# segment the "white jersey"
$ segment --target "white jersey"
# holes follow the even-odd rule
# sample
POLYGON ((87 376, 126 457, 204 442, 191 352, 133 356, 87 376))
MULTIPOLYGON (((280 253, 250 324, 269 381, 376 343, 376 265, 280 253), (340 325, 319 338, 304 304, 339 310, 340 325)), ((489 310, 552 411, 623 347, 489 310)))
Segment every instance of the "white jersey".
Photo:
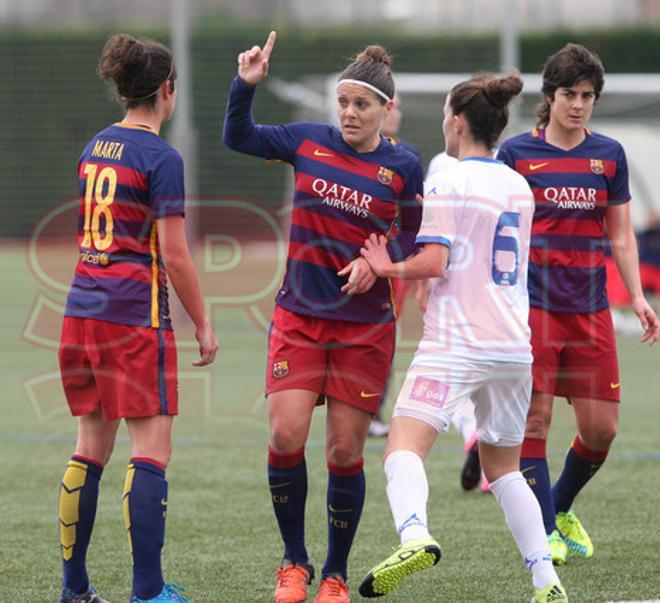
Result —
POLYGON ((432 158, 427 169, 426 177, 427 179, 444 170, 455 165, 459 161, 455 158, 450 156, 444 151, 443 151, 432 158))
POLYGON ((417 243, 439 243, 450 247, 448 268, 443 276, 432 281, 427 308, 424 318, 424 333, 414 363, 443 364, 468 360, 474 362, 501 362, 530 364, 532 359, 528 321, 529 309, 527 274, 531 224, 534 210, 533 194, 524 178, 501 162, 491 159, 468 158, 430 177, 426 180, 423 219, 417 239, 417 243))

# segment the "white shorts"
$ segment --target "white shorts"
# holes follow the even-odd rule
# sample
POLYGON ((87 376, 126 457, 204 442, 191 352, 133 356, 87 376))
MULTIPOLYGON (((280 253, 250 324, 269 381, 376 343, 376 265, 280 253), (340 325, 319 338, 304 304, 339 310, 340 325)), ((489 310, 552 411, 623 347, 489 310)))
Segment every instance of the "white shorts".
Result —
POLYGON ((439 432, 447 431, 453 415, 461 410, 470 399, 474 404, 478 440, 488 444, 505 447, 518 445, 523 441, 527 415, 530 403, 532 386, 531 364, 497 362, 487 363, 464 362, 460 363, 446 363, 441 367, 434 363, 424 363, 423 356, 418 354, 409 369, 395 405, 393 416, 406 416, 427 422, 439 432))

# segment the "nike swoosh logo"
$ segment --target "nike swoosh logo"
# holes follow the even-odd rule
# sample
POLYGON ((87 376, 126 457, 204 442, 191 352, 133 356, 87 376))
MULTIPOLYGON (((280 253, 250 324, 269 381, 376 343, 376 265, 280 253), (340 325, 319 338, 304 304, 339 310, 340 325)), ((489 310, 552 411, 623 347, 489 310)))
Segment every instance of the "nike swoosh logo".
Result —
POLYGON ((271 490, 280 488, 285 487, 291 485, 292 482, 284 482, 286 483, 282 483, 273 485, 269 485, 269 487, 271 490))
POLYGON ((527 472, 532 470, 536 468, 536 466, 531 466, 526 468, 522 470, 521 469, 521 474, 525 474, 527 472))
POLYGON ((529 166, 530 171, 535 171, 549 164, 549 162, 543 162, 545 163, 534 164, 530 163, 529 166))
POLYGON ((336 513, 348 513, 353 511, 353 509, 352 508, 346 509, 336 509, 331 505, 329 505, 328 508, 331 512, 336 513))
POLYGON ((161 499, 161 505, 166 506, 167 506, 168 502, 166 499, 161 499))
POLYGON ((380 392, 365 392, 364 390, 360 392, 361 399, 362 398, 368 398, 375 397, 381 395, 380 392))
POLYGON ((611 382, 610 385, 611 389, 615 389, 619 387, 620 387, 620 382, 615 383, 611 382))
POLYGON ((313 155, 319 157, 334 157, 334 155, 333 154, 324 152, 317 148, 317 149, 314 150, 313 155))

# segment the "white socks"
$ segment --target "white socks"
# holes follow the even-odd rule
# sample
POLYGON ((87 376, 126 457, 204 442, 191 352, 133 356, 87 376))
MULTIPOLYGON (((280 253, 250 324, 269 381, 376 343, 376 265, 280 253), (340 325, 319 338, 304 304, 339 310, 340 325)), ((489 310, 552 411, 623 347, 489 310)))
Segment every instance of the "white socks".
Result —
POLYGON ((519 471, 509 473, 490 483, 490 487, 504 513, 506 522, 521 553, 527 566, 531 571, 535 589, 542 589, 551 584, 559 584, 560 581, 554 569, 551 559, 539 504, 532 491, 519 471))
POLYGON ((427 506, 429 491, 427 478, 422 460, 416 453, 406 450, 398 450, 389 454, 384 464, 384 469, 388 482, 386 489, 396 529, 400 536, 401 544, 411 540, 429 538, 430 536, 427 527, 427 506))

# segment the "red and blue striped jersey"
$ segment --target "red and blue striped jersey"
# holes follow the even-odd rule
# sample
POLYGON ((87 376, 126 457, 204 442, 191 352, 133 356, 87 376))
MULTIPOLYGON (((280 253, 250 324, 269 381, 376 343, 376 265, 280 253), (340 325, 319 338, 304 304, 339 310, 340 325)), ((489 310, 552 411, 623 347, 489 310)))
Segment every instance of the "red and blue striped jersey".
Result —
POLYGON ((543 128, 508 139, 499 149, 497 157, 526 178, 535 197, 535 212, 532 227, 528 280, 531 305, 555 312, 587 313, 607 308, 605 256, 607 245, 605 226, 605 211, 608 206, 625 203, 630 200, 627 163, 624 150, 618 142, 608 137, 586 130, 586 138, 579 146, 567 151, 546 142, 543 128))
POLYGON ((161 257, 155 219, 184 213, 183 163, 179 154, 148 127, 113 124, 95 135, 82 152, 78 167, 80 190, 80 209, 78 227, 79 258, 67 300, 65 316, 90 318, 128 325, 168 329, 172 328, 169 315, 166 272, 161 257))
POLYGON ((255 88, 247 86, 237 76, 232 83, 224 126, 224 142, 232 149, 249 154, 290 163, 295 170, 295 191, 286 272, 283 284, 276 298, 276 304, 294 312, 323 318, 369 323, 392 320, 395 312, 390 281, 380 278, 368 292, 349 296, 340 292, 347 279, 336 274, 357 256, 364 241, 372 233, 389 235, 388 249, 393 260, 400 261, 414 252, 416 235, 421 221, 421 206, 414 197, 423 191, 423 171, 419 159, 402 145, 393 145, 383 137, 374 152, 358 153, 344 141, 339 128, 319 123, 297 123, 275 126, 258 125, 253 122, 251 107, 255 88), (399 233, 391 237, 396 220, 399 233))

